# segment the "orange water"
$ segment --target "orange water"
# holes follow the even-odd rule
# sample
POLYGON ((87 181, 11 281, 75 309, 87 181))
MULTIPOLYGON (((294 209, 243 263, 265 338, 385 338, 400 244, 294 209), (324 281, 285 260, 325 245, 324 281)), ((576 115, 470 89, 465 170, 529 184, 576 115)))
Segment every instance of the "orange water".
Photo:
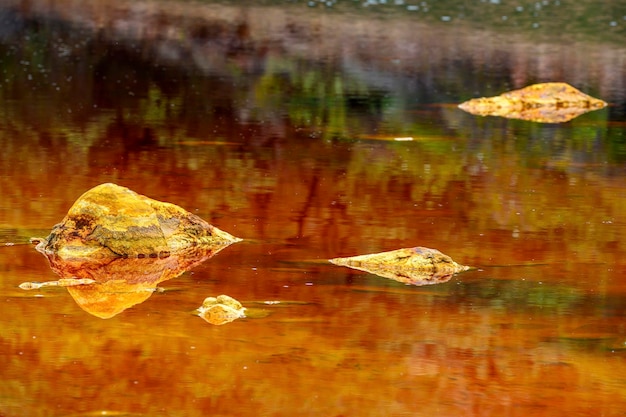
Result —
MULTIPOLYGON (((261 56, 258 44, 224 60, 233 66, 207 74, 181 63, 158 66, 131 47, 121 47, 107 38, 89 39, 73 53, 79 65, 55 57, 42 58, 60 91, 42 77, 34 87, 19 65, 41 46, 18 39, 41 37, 49 42, 57 36, 79 41, 45 19, 2 47, 15 75, 2 89, 0 176, 0 416, 442 416, 622 416, 626 411, 626 233, 626 201, 623 102, 559 126, 468 116, 453 105, 474 91, 441 93, 455 73, 438 73, 419 96, 401 70, 369 77, 343 73, 336 62, 307 62, 290 55, 261 56), (21 282, 58 280, 45 259, 26 240, 33 236, 44 237, 83 192, 102 182, 115 182, 147 196, 177 204, 243 240, 175 279, 159 283, 160 289, 110 319, 101 319, 80 306, 66 288, 52 287, 27 292, 17 287, 21 282), (327 259, 413 246, 435 247, 460 263, 477 267, 442 284, 416 287, 330 264, 327 259), (229 294, 248 307, 251 317, 214 327, 192 313, 207 296, 229 294), (309 92, 299 76, 326 86, 343 84, 348 93, 325 96, 309 92), (393 137, 412 137, 413 141, 393 141, 393 137), (384 86, 387 74, 397 84, 384 86)), ((497 73, 491 83, 504 83, 497 73)), ((617 88, 611 97, 625 97, 617 88)))

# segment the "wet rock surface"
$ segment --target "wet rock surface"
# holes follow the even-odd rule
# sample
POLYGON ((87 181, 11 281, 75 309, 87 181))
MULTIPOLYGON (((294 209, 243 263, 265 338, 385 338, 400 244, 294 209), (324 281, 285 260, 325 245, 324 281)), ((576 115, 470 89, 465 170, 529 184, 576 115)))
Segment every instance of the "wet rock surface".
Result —
POLYGON ((203 302, 202 306, 196 310, 199 316, 209 323, 216 325, 220 325, 228 323, 240 318, 246 317, 245 313, 246 309, 238 300, 226 295, 220 295, 216 297, 207 297, 203 302))
POLYGON ((49 236, 44 239, 34 238, 37 250, 45 254, 67 259, 124 257, 133 258, 164 258, 174 254, 180 254, 202 246, 228 245, 241 240, 211 225, 199 217, 173 204, 158 201, 138 194, 130 189, 115 184, 107 183, 93 188, 85 193, 74 203, 61 223, 54 226, 49 236))
POLYGON ((607 106, 606 102, 583 93, 569 84, 561 82, 553 82, 536 84, 520 89, 504 93, 498 96, 472 99, 460 104, 459 108, 472 114, 482 116, 498 116, 513 119, 517 119, 543 123, 560 123, 569 121, 587 112, 600 109, 607 106))
POLYGON ((343 258, 334 258, 329 261, 334 264, 360 270, 407 284, 416 285, 426 285, 446 282, 456 273, 468 270, 470 267, 458 264, 448 256, 435 249, 420 247, 413 247, 372 254, 343 258))

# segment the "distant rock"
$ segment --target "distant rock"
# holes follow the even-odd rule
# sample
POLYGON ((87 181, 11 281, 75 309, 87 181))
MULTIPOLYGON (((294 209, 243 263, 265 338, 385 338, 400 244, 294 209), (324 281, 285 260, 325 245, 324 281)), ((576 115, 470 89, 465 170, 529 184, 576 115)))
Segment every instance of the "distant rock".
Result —
POLYGON ((460 104, 459 108, 471 114, 482 116, 499 116, 507 118, 524 120, 545 123, 559 123, 571 120, 587 112, 603 108, 607 103, 583 93, 570 85, 562 82, 535 84, 524 88, 504 93, 498 96, 472 99, 460 104))

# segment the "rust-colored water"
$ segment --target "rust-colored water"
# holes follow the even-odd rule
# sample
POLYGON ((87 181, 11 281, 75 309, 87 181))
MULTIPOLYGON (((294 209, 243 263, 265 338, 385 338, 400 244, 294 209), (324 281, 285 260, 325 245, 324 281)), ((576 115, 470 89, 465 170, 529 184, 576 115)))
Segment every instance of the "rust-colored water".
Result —
POLYGON ((436 50, 425 49, 404 16, 322 13, 316 9, 181 5, 161 10, 152 3, 96 2, 86 11, 73 3, 46 6, 34 1, 14 12, 6 3, 4 32, 0 48, 0 145, 0 416, 529 416, 623 416, 626 411, 626 152, 624 87, 626 66, 614 57, 624 50, 608 42, 584 41, 570 46, 599 54, 589 66, 578 66, 577 58, 547 43, 534 55, 532 41, 505 32, 502 46, 478 29, 458 27, 464 47, 457 49, 454 35, 432 22, 414 22, 423 34, 442 41, 436 50), (21 282, 57 280, 44 257, 27 242, 30 236, 45 236, 83 192, 102 182, 115 182, 147 196, 177 204, 243 240, 130 304, 112 318, 100 318, 58 286, 28 292, 17 287, 21 282), (477 94, 488 95, 527 81, 551 81, 553 75, 611 103, 610 107, 559 125, 470 116, 454 105, 477 94), (462 263, 477 267, 442 284, 416 287, 330 264, 327 259, 413 246, 435 247, 462 263), (192 313, 206 297, 225 293, 243 302, 252 317, 215 327, 192 313), (317 29, 349 25, 363 37, 323 37, 317 29), (552 47, 573 61, 567 65, 552 59, 552 47), (395 40, 389 50, 378 48, 382 38, 395 40), (393 63, 401 51, 416 59, 393 63), (149 32, 143 25, 152 18, 158 21, 149 32))

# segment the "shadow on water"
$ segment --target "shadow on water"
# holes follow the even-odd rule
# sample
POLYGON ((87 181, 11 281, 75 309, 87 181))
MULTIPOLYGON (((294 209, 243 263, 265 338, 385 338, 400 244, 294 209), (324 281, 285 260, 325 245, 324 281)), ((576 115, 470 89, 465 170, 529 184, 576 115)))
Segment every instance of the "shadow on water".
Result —
MULTIPOLYGON (((626 407, 624 300, 625 247, 626 78, 623 6, 583 2, 480 2, 480 7, 460 2, 240 2, 0 1, 0 292, 1 416, 137 415, 357 415, 362 416, 621 415, 626 407), (156 199, 173 203, 246 240, 158 285, 163 289, 104 321, 82 310, 64 288, 48 287, 26 292, 17 286, 24 281, 51 281, 60 278, 27 242, 30 236, 44 236, 84 191, 103 182, 114 182, 156 199), (546 81, 563 81, 610 103, 608 107, 558 125, 467 115, 455 106, 460 102, 546 81), (416 287, 327 263, 328 259, 415 246, 437 248, 462 264, 479 267, 436 285, 416 287), (262 314, 214 327, 191 314, 206 297, 227 294, 262 314)), ((137 268, 149 276, 151 265, 137 268)))

